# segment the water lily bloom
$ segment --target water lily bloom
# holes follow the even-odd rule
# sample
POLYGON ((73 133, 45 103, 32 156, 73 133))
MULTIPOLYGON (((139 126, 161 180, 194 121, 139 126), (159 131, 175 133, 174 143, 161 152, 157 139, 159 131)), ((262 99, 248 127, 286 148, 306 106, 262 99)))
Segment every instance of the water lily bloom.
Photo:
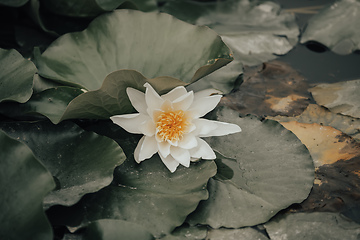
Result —
POLYGON ((158 153, 162 161, 171 172, 175 171, 179 164, 189 167, 191 161, 195 161, 199 159, 215 159, 216 157, 214 152, 211 148, 201 137, 220 136, 242 131, 238 125, 216 121, 208 120, 201 117, 214 109, 221 99, 222 95, 209 95, 209 91, 206 90, 195 93, 187 90, 182 86, 177 87, 166 94, 160 96, 152 87, 149 83, 145 83, 146 90, 145 94, 138 90, 131 88, 126 89, 130 101, 138 113, 130 114, 118 115, 110 117, 113 122, 131 133, 144 135, 138 143, 134 153, 134 158, 137 163, 150 158, 156 153, 158 153))

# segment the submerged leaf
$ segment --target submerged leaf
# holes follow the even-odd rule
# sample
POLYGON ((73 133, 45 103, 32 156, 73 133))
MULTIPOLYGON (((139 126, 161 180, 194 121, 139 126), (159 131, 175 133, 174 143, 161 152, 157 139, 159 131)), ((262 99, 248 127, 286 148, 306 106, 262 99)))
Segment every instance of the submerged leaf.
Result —
POLYGON ((316 168, 314 186, 309 196, 301 205, 301 211, 312 211, 316 210, 338 212, 345 214, 354 220, 360 223, 360 218, 358 214, 353 214, 352 211, 359 211, 358 198, 360 194, 358 186, 360 185, 360 144, 350 137, 331 127, 327 126, 322 126, 315 123, 311 124, 307 124, 295 122, 282 122, 284 126, 295 133, 308 148, 314 160, 316 168))
POLYGON ((304 213, 288 214, 284 216, 280 216, 265 224, 265 227, 269 235, 272 240, 280 240, 287 239, 291 240, 310 239, 322 240, 335 239, 342 239, 357 240, 360 236, 360 225, 350 221, 339 214, 325 213, 304 213))
POLYGON ((36 68, 32 62, 23 58, 20 53, 15 50, 10 50, 0 49, 0 102, 7 101, 26 102, 31 96, 32 92, 33 81, 33 77, 36 71, 36 68))
POLYGON ((275 120, 281 122, 287 122, 296 121, 300 123, 307 123, 311 124, 313 123, 317 123, 324 126, 330 126, 350 136, 359 141, 360 139, 360 119, 355 118, 348 116, 343 115, 334 113, 325 108, 315 104, 309 104, 305 111, 301 115, 294 117, 277 116, 275 117, 266 117, 269 119, 275 120))
POLYGON ((226 46, 215 32, 205 27, 194 26, 183 22, 167 14, 161 13, 145 13, 133 10, 117 10, 111 13, 102 15, 94 20, 85 31, 61 35, 37 60, 37 65, 41 76, 68 84, 80 86, 89 90, 95 90, 100 88, 104 79, 109 73, 121 69, 133 69, 142 73, 145 77, 150 78, 161 76, 169 76, 177 78, 187 83, 194 82, 230 62, 232 58, 230 49, 226 46))
POLYGON ((348 160, 356 156, 360 156, 360 144, 355 142, 352 138, 344 134, 340 131, 328 126, 323 126, 317 123, 309 124, 292 121, 293 122, 282 122, 281 124, 288 129, 294 133, 309 150, 313 159, 315 167, 318 167, 325 164, 331 164, 337 161, 342 160, 348 160))
POLYGON ((320 84, 308 90, 312 93, 312 94, 316 102, 320 105, 322 105, 334 112, 343 114, 358 118, 360 118, 360 97, 359 93, 360 89, 360 80, 351 80, 353 81, 348 81, 329 84, 320 84))
POLYGON ((233 228, 256 225, 267 221, 279 211, 294 203, 299 203, 307 197, 313 184, 314 176, 314 168, 309 152, 296 136, 274 121, 266 121, 262 122, 253 117, 239 118, 235 112, 229 109, 222 109, 216 113, 218 121, 224 120, 240 125, 243 129, 242 133, 222 137, 210 138, 210 145, 215 149, 221 150, 223 154, 237 160, 235 161, 223 159, 222 163, 227 165, 234 171, 234 176, 230 179, 215 178, 210 180, 208 187, 210 196, 208 200, 200 203, 198 209, 192 214, 188 220, 191 224, 207 224, 214 228, 224 227, 233 228))
POLYGON ((43 210, 42 203, 44 196, 56 186, 51 175, 45 168, 33 155, 30 149, 24 144, 10 138, 0 130, 0 161, 1 165, 0 172, 0 190, 1 194, 0 199, 0 239, 18 239, 41 240, 52 240, 52 230, 43 210))
POLYGON ((243 82, 238 89, 223 98, 222 103, 238 111, 243 115, 251 114, 259 116, 270 116, 283 115, 292 116, 301 114, 309 103, 310 95, 307 90, 308 86, 306 79, 302 76, 288 64, 278 61, 272 61, 259 66, 245 69, 243 77, 243 82))
POLYGON ((2 123, 0 127, 11 137, 18 139, 28 145, 35 155, 46 167, 50 171, 57 183, 57 188, 44 199, 45 208, 56 204, 71 205, 77 202, 84 194, 97 191, 102 188, 110 184, 113 178, 113 170, 125 160, 125 156, 122 150, 116 142, 106 137, 100 136, 94 133, 84 131, 75 124, 70 122, 65 122, 58 125, 54 125, 49 122, 15 122, 11 123, 2 123))
POLYGON ((360 24, 360 2, 356 0, 342 0, 340 1, 336 1, 331 5, 323 9, 317 14, 312 17, 308 22, 308 24, 301 38, 301 43, 305 43, 311 41, 317 41, 328 47, 337 54, 349 54, 356 50, 360 50, 360 33, 358 28, 360 24))

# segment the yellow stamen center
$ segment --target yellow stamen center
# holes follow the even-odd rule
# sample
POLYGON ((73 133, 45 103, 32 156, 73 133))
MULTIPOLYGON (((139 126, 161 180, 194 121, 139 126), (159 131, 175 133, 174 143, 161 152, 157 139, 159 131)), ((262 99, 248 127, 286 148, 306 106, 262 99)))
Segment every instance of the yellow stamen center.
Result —
POLYGON ((159 115, 156 127, 158 131, 158 135, 162 141, 170 140, 171 141, 176 141, 181 139, 186 130, 189 123, 184 115, 185 115, 184 111, 180 110, 176 111, 171 111, 165 112, 159 115))

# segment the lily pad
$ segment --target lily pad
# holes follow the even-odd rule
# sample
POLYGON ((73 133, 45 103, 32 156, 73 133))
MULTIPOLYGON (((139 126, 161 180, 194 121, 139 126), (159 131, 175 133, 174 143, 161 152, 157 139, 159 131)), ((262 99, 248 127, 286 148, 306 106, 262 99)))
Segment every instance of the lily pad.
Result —
POLYGON ((240 239, 255 240, 269 240, 269 238, 264 235, 264 234, 253 228, 249 228, 233 229, 210 229, 207 236, 207 239, 216 240, 236 240, 240 239))
POLYGON ((29 0, 0 0, 0 5, 3 5, 11 7, 20 7, 26 4, 29 0))
POLYGON ((329 84, 320 84, 308 90, 312 93, 312 94, 316 102, 320 105, 322 105, 334 112, 343 114, 358 118, 360 118, 360 97, 359 93, 360 89, 360 80, 351 80, 353 81, 348 81, 329 84))
POLYGON ((194 211, 200 200, 205 200, 209 196, 206 187, 207 180, 216 173, 216 166, 213 161, 202 161, 197 163, 193 163, 189 168, 179 167, 176 172, 172 173, 163 165, 157 154, 150 159, 139 164, 136 163, 133 158, 127 160, 115 170, 113 184, 95 193, 84 196, 81 201, 72 207, 68 208, 63 207, 50 209, 49 214, 54 217, 54 221, 59 221, 56 212, 60 212, 66 215, 64 221, 68 226, 77 227, 84 226, 94 221, 102 219, 117 219, 124 220, 141 225, 156 237, 171 233, 174 228, 181 225, 188 214, 194 211))
POLYGON ((50 225, 43 210, 42 203, 44 196, 56 186, 51 175, 45 168, 33 155, 30 149, 24 144, 10 138, 4 132, 0 131, 0 161, 1 165, 0 174, 0 189, 1 193, 0 202, 0 209, 1 213, 0 218, 1 223, 0 228, 0 239, 19 239, 42 240, 52 240, 52 230, 50 225))
POLYGON ((122 150, 117 143, 110 139, 91 132, 87 132, 83 130, 75 124, 70 122, 65 122, 58 125, 54 125, 49 122, 10 122, 8 123, 2 123, 0 127, 11 137, 15 138, 29 146, 35 155, 46 167, 50 171, 57 183, 57 188, 47 196, 44 201, 45 208, 59 203, 60 204, 69 206, 77 202, 85 193, 95 192, 104 187, 110 184, 113 178, 113 170, 125 160, 125 156, 122 150))
POLYGON ((207 227, 205 226, 189 226, 186 224, 183 225, 175 229, 170 235, 166 235, 166 236, 160 239, 164 240, 199 240, 206 239, 207 235, 207 227))
POLYGON ((61 86, 63 87, 58 87, 47 89, 39 93, 34 94, 27 102, 22 104, 18 103, 4 103, 1 105, 0 112, 6 116, 22 120, 26 120, 33 119, 31 120, 41 119, 41 115, 45 116, 55 123, 59 122, 64 112, 70 101, 79 95, 85 92, 80 89, 71 87, 61 86))
POLYGON ((84 235, 84 239, 89 240, 106 240, 127 239, 133 239, 150 240, 154 239, 152 235, 146 230, 141 226, 137 224, 121 220, 104 219, 95 221, 87 226, 84 235))
POLYGON ((333 239, 342 239, 357 240, 360 236, 360 224, 357 224, 335 213, 327 213, 304 213, 288 214, 284 216, 280 216, 270 222, 265 224, 265 227, 272 240, 278 240, 289 239, 293 240, 308 239, 324 240, 333 239))
POLYGON ((133 69, 142 73, 145 77, 150 78, 161 76, 169 76, 177 78, 187 83, 194 82, 230 62, 232 58, 230 49, 226 46, 215 32, 205 27, 194 26, 183 22, 167 14, 161 13, 145 13, 133 10, 117 10, 111 13, 102 15, 94 20, 85 31, 66 34, 57 39, 36 61, 41 76, 68 84, 80 86, 89 90, 96 90, 100 88, 104 79, 109 73, 121 69, 133 69))
POLYGON ((43 1, 44 6, 48 10, 54 14, 75 17, 94 17, 99 15, 105 12, 114 10, 127 0, 49 0, 47 1, 43 1))
POLYGON ((209 139, 210 145, 215 149, 221 150, 221 153, 228 157, 237 160, 222 159, 222 163, 233 169, 233 177, 229 179, 216 178, 210 179, 208 186, 210 196, 208 200, 200 203, 196 211, 190 215, 188 221, 191 225, 198 224, 207 224, 214 228, 224 227, 233 228, 256 225, 267 221, 278 212, 292 204, 301 202, 306 199, 312 187, 314 178, 314 168, 312 160, 307 149, 294 134, 282 127, 279 123, 270 120, 260 121, 254 117, 239 118, 235 112, 229 109, 221 109, 216 112, 217 119, 237 124, 243 128, 242 133, 209 139))
POLYGON ((343 115, 334 113, 325 108, 315 104, 309 104, 305 111, 301 115, 294 117, 277 116, 273 117, 266 117, 269 119, 275 120, 281 122, 288 122, 295 121, 301 123, 310 123, 308 124, 317 123, 323 126, 329 126, 341 131, 346 134, 359 141, 360 141, 360 119, 355 118, 348 116, 343 115))
POLYGON ((245 65, 253 66, 276 58, 276 55, 284 54, 291 50, 297 42, 299 31, 294 15, 281 10, 279 5, 270 1, 266 2, 243 0, 232 0, 228 1, 220 1, 209 3, 203 3, 187 1, 170 1, 166 3, 162 10, 171 14, 182 20, 195 24, 208 26, 220 34, 225 42, 234 52, 235 58, 245 65))
POLYGON ((120 7, 121 9, 121 5, 126 2, 131 2, 138 10, 145 11, 151 11, 157 9, 157 2, 154 0, 50 0, 46 1, 43 1, 44 7, 52 13, 66 16, 77 17, 94 17, 106 12, 112 11, 120 7))
POLYGON ((36 71, 36 68, 32 62, 23 58, 20 53, 13 49, 11 50, 0 49, 0 102, 7 101, 26 102, 31 96, 32 92, 33 81, 33 77, 36 71))
POLYGON ((340 1, 336 1, 331 5, 323 9, 317 14, 312 17, 308 22, 308 24, 301 38, 301 43, 305 43, 309 41, 317 41, 331 49, 334 52, 340 54, 349 54, 356 50, 360 50, 360 34, 358 28, 360 24, 360 15, 358 14, 360 10, 360 2, 356 0, 342 0, 340 1))

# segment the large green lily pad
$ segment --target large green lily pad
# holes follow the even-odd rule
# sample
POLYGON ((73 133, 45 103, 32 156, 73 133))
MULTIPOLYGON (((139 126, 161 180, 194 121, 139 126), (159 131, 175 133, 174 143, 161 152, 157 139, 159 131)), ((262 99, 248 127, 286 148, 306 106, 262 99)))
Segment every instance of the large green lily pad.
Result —
POLYGON ((0 49, 0 102, 5 101, 14 101, 23 103, 27 101, 31 96, 32 92, 33 81, 33 77, 36 71, 36 68, 32 62, 23 58, 20 53, 13 49, 11 50, 0 49))
POLYGON ((0 0, 0 5, 3 5, 13 7, 20 7, 27 3, 30 0, 0 0))
POLYGON ((65 223, 70 226, 76 227, 83 226, 100 219, 118 219, 140 224, 156 237, 168 234, 176 227, 182 224, 188 214, 195 210, 200 200, 205 200, 209 196, 206 187, 207 180, 216 173, 216 164, 212 161, 203 161, 191 164, 190 168, 179 167, 176 172, 172 173, 166 168, 157 154, 150 159, 139 164, 136 163, 132 157, 114 171, 114 183, 96 193, 85 195, 81 201, 72 207, 68 208, 56 208, 50 209, 50 215, 55 217, 54 221, 59 221, 56 212, 60 212, 66 215, 65 223))
POLYGON ((342 1, 337 1, 322 10, 308 21, 308 24, 301 38, 301 43, 305 43, 309 41, 317 41, 328 47, 337 54, 349 54, 356 50, 360 50, 360 33, 358 28, 360 24, 360 17, 359 13, 360 9, 360 2, 356 0, 340 0, 342 1))
POLYGON ((329 109, 333 112, 351 116, 353 117, 360 118, 360 97, 359 93, 360 89, 360 80, 351 80, 353 81, 348 81, 329 84, 320 84, 308 90, 312 93, 315 100, 319 105, 323 105, 329 109))
POLYGON ((122 69, 133 69, 138 71, 148 78, 152 78, 160 76, 169 76, 177 78, 187 83, 193 82, 218 69, 232 60, 231 51, 222 41, 220 37, 213 31, 205 27, 194 26, 181 21, 167 14, 161 13, 145 13, 134 10, 118 10, 102 15, 94 20, 85 31, 66 34, 57 39, 36 61, 41 76, 68 84, 80 86, 89 90, 96 90, 100 88, 105 77, 111 72, 122 69))
POLYGON ((255 240, 269 240, 269 238, 259 231, 253 228, 247 227, 249 228, 233 229, 210 229, 207 235, 208 239, 215 240, 236 240, 240 239, 255 240))
POLYGON ((280 216, 265 224, 265 227, 272 240, 282 240, 286 239, 297 240, 303 239, 316 240, 341 239, 356 240, 360 238, 360 224, 357 224, 346 218, 336 213, 318 212, 313 213, 304 213, 288 214, 284 216, 280 216))
POLYGON ((42 203, 44 196, 54 188, 55 184, 51 175, 45 168, 33 155, 30 149, 24 144, 10 138, 4 132, 0 131, 0 161, 1 165, 0 172, 0 189, 1 193, 0 202, 0 209, 1 213, 0 218, 1 223, 0 228, 0 239, 11 239, 48 240, 52 240, 52 230, 43 210, 42 203))
POLYGON ((215 178, 210 179, 208 186, 210 196, 208 200, 200 203, 198 208, 187 220, 192 224, 207 224, 214 228, 224 227, 233 228, 256 225, 267 221, 278 212, 294 203, 300 203, 307 197, 313 184, 314 176, 314 165, 307 149, 294 134, 287 130, 278 123, 270 120, 260 121, 254 117, 239 118, 235 112, 229 109, 221 109, 216 112, 217 120, 231 122, 237 124, 244 130, 240 133, 221 137, 210 138, 210 145, 227 157, 236 160, 222 159, 222 163, 232 170, 232 174, 222 166, 225 171, 219 171, 215 178))
POLYGON ((95 221, 87 226, 84 235, 84 239, 89 240, 107 240, 128 239, 152 240, 154 240, 153 236, 146 230, 141 226, 137 224, 121 220, 104 219, 95 221))
POLYGON ((47 121, 45 122, 16 122, 2 123, 0 127, 11 137, 15 138, 29 146, 35 155, 46 167, 50 171, 57 183, 57 188, 48 195, 44 199, 45 208, 56 204, 71 205, 77 202, 84 194, 97 191, 102 188, 110 184, 113 178, 113 170, 125 160, 125 156, 122 150, 116 142, 106 137, 100 136, 92 132, 86 132, 75 124, 70 122, 65 122, 58 125, 54 125, 47 121))

